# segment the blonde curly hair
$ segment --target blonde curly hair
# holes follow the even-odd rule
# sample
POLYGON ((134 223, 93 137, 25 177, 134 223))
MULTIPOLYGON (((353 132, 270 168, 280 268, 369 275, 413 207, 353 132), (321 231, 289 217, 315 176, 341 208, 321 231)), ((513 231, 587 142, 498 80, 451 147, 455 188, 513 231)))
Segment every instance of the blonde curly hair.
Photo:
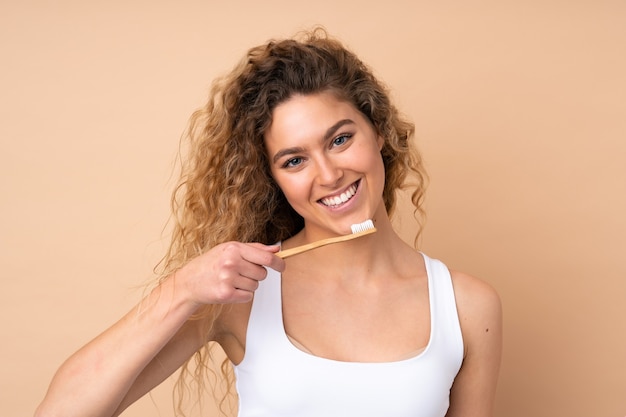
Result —
MULTIPOLYGON (((271 124, 273 109, 294 95, 330 92, 338 98, 354 105, 372 124, 375 130, 384 140, 382 151, 386 178, 383 197, 389 216, 394 212, 397 190, 410 186, 414 188, 411 197, 418 223, 423 216, 422 201, 424 196, 426 177, 420 156, 411 140, 415 126, 398 112, 390 100, 389 91, 357 56, 319 27, 286 40, 273 40, 251 49, 230 73, 214 81, 207 104, 192 115, 185 139, 186 157, 182 158, 181 178, 172 198, 172 208, 174 223, 171 245, 161 265, 161 276, 166 277, 192 259, 218 244, 228 241, 274 243, 292 236, 304 226, 303 219, 293 210, 272 178, 264 145, 264 133, 271 124)), ((190 379, 202 390, 209 375, 210 349, 208 344, 184 365, 178 384, 179 405, 189 388, 187 383, 190 379)), ((197 316, 208 335, 224 306, 208 305, 197 316)), ((223 378, 213 378, 232 386, 232 372, 227 363, 222 363, 223 378)))

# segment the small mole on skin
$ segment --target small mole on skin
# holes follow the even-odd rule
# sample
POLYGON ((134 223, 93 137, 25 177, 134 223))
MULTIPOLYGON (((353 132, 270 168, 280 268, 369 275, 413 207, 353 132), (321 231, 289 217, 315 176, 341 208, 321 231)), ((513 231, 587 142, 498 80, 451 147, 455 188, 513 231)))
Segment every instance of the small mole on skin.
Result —
POLYGON ((489 332, 489 328, 488 328, 484 331, 489 332))

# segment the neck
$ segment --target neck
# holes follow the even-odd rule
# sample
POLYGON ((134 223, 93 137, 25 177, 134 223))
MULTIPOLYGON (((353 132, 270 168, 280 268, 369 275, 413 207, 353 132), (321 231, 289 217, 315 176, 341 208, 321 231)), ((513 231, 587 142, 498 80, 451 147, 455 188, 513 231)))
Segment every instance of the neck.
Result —
POLYGON ((397 254, 406 250, 407 246, 393 229, 390 220, 386 215, 375 219, 376 232, 359 238, 314 249, 301 256, 295 257, 287 263, 291 265, 305 269, 317 271, 316 276, 333 278, 340 277, 351 280, 358 279, 366 280, 372 277, 384 276, 387 268, 394 265, 393 259, 397 254))

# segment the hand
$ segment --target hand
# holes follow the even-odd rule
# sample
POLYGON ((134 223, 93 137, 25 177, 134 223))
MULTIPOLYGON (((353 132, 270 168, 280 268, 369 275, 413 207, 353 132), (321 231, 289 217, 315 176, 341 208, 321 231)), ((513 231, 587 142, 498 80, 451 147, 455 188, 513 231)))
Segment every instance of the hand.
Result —
POLYGON ((254 291, 258 288, 259 282, 265 279, 267 274, 266 266, 281 272, 285 269, 285 262, 274 254, 280 250, 278 245, 269 246, 257 243, 228 242, 216 246, 207 252, 194 259, 176 273, 176 278, 189 294, 192 301, 198 306, 208 304, 244 303, 252 300, 254 291))

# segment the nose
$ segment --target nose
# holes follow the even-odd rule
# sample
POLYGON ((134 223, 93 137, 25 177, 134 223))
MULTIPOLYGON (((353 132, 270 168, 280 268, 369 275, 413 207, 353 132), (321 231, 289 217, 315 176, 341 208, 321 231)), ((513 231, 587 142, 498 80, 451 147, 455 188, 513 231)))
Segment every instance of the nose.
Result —
POLYGON ((343 177, 343 170, 331 159, 327 157, 323 157, 318 159, 317 164, 317 170, 316 175, 318 184, 322 186, 329 187, 333 187, 337 185, 343 177))

